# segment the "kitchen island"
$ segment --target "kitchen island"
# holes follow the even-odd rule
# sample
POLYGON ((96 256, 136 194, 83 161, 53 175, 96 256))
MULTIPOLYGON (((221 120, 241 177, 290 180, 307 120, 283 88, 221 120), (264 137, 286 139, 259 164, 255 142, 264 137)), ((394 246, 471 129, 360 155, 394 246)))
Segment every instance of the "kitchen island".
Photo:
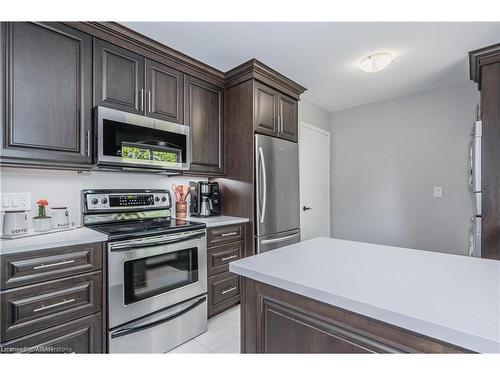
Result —
POLYGON ((455 255, 327 238, 317 238, 230 263, 230 271, 241 276, 242 353, 304 352, 347 353, 376 352, 465 352, 500 353, 500 262, 455 255))

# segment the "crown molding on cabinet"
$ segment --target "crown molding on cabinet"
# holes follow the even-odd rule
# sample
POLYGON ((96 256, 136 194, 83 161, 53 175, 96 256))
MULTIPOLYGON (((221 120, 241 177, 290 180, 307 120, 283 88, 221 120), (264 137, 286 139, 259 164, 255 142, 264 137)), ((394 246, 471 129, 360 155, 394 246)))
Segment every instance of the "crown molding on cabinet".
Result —
POLYGON ((481 89, 481 68, 486 65, 500 62, 500 43, 498 44, 492 45, 471 51, 469 53, 469 65, 470 79, 477 83, 481 89))

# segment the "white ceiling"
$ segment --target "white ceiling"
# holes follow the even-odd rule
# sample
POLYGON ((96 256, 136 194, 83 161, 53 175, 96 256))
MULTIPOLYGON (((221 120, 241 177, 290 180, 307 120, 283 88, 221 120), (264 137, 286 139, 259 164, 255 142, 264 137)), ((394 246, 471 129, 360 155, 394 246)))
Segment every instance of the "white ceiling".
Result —
POLYGON ((331 111, 337 110, 458 83, 469 81, 467 51, 500 42, 500 23, 474 23, 470 22, 452 23, 345 23, 333 22, 325 23, 257 22, 253 23, 189 22, 123 22, 126 26, 223 71, 228 70, 254 57, 309 89, 303 97, 331 111), (396 54, 395 62, 382 72, 370 74, 361 71, 354 65, 360 58, 378 51, 389 51, 396 54))

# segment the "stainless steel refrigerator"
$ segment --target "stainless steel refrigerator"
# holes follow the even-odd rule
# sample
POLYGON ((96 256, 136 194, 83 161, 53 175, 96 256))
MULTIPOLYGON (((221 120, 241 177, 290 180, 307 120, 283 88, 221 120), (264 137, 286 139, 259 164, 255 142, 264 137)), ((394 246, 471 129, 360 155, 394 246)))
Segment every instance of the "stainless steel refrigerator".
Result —
POLYGON ((473 215, 471 219, 471 225, 469 231, 469 244, 468 248, 470 256, 481 257, 481 218, 482 214, 481 205, 482 192, 481 183, 481 148, 482 126, 480 108, 478 104, 477 109, 476 120, 470 135, 469 152, 469 163, 468 167, 469 171, 469 187, 471 192, 473 205, 473 215))
POLYGON ((295 243, 300 241, 300 213, 298 144, 281 139, 258 134, 255 138, 255 216, 256 252, 260 253, 295 243))

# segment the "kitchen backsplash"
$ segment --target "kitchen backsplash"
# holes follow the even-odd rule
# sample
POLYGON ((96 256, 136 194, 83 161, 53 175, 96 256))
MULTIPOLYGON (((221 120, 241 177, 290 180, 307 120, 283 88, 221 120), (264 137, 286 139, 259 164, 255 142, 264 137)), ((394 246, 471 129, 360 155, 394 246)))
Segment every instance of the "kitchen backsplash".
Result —
MULTIPOLYGON (((50 215, 50 207, 67 206, 70 213, 70 221, 81 225, 81 190, 94 188, 127 189, 167 189, 171 191, 172 184, 187 184, 191 181, 207 180, 202 178, 176 176, 170 177, 152 174, 111 172, 93 172, 81 174, 71 171, 37 170, 10 168, 4 168, 1 172, 1 189, 2 193, 30 192, 32 196, 31 209, 28 213, 29 227, 32 227, 31 217, 36 216, 36 201, 41 198, 47 199, 49 203, 48 215, 50 215)), ((173 214, 176 209, 173 207, 173 214)))

